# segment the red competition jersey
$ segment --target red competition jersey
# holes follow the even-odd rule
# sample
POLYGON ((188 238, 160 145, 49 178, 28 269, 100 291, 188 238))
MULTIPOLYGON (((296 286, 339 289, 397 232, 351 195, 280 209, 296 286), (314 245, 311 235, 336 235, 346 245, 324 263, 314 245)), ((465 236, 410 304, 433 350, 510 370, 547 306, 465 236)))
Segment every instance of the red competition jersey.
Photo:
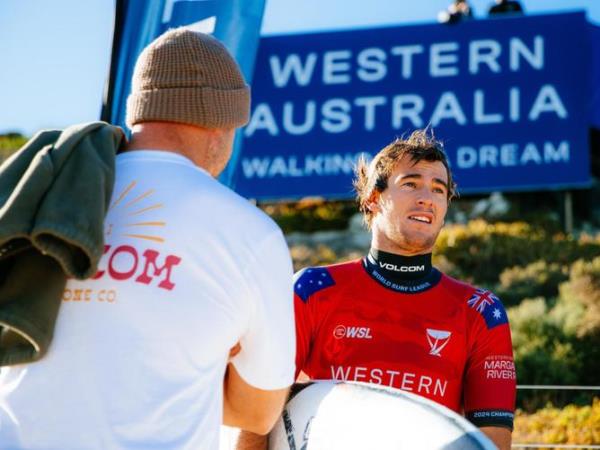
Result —
POLYGON ((512 428, 515 403, 516 380, 508 318, 500 300, 489 291, 478 289, 447 276, 434 269, 427 279, 400 292, 397 285, 385 287, 385 280, 376 281, 377 273, 368 272, 366 261, 357 260, 330 266, 304 269, 297 274, 295 282, 295 305, 297 340, 296 371, 305 373, 310 379, 358 381, 391 386, 429 398, 465 415, 478 426, 502 426, 512 428))

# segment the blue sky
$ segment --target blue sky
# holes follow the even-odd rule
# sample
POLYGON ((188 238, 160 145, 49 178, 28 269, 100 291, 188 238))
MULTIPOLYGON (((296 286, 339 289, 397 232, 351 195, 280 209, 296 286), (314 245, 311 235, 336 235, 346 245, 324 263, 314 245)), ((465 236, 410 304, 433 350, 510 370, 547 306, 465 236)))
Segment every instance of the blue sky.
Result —
MULTIPOLYGON (((73 123, 98 119, 110 56, 114 8, 113 0, 0 0, 0 11, 0 132, 17 131, 29 135, 42 128, 66 126, 73 123)), ((296 32, 435 21, 438 12, 449 4, 449 0, 267 0, 262 32, 266 35, 296 32)), ((600 23, 600 0, 520 0, 527 12, 533 14, 581 9, 585 9, 591 22, 600 23)), ((493 0, 470 0, 476 16, 483 17, 493 0)))

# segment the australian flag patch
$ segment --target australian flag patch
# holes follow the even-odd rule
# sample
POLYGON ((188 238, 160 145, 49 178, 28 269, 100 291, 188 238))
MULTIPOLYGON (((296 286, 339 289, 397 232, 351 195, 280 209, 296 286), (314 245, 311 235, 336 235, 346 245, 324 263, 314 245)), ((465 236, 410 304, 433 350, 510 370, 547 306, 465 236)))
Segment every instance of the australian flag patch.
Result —
POLYGON ((315 268, 307 268, 297 274, 294 285, 295 294, 301 298, 303 302, 306 302, 310 296, 319 291, 328 287, 335 285, 335 282, 326 268, 319 267, 315 268))
POLYGON ((502 324, 508 323, 508 318, 505 310, 499 298, 489 291, 478 288, 467 302, 469 306, 481 314, 485 321, 488 329, 491 329, 502 324))

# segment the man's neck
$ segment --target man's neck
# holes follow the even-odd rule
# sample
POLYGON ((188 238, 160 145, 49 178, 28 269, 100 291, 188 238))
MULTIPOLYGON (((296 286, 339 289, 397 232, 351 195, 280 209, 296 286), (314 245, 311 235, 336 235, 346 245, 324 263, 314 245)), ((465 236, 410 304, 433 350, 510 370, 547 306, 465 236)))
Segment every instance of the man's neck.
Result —
POLYGON ((431 273, 432 267, 432 254, 430 253, 411 256, 407 256, 390 253, 372 247, 367 257, 369 263, 375 265, 380 273, 386 278, 397 282, 410 281, 425 277, 431 273))
POLYGON ((396 254, 387 253, 372 247, 368 254, 363 260, 363 266, 369 276, 382 286, 395 292, 407 294, 415 294, 424 292, 436 286, 441 279, 441 272, 432 267, 431 262, 431 254, 412 256, 409 257, 396 254))
POLYGON ((210 156, 211 130, 208 130, 188 125, 163 122, 149 122, 134 125, 129 143, 124 149, 124 152, 140 150, 155 150, 175 153, 184 156, 213 175, 217 177, 216 170, 213 166, 210 156))
POLYGON ((433 246, 426 248, 421 247, 415 248, 410 248, 408 245, 402 246, 388 238, 385 234, 373 230, 371 244, 371 248, 388 253, 408 257, 429 254, 433 252, 433 246))

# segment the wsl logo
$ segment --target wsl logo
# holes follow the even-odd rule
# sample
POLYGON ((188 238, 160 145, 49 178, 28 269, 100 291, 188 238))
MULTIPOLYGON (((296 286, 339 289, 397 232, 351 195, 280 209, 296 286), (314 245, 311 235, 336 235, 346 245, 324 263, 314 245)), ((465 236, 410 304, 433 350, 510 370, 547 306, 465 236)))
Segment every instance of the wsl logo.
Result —
POLYGON ((370 332, 370 327, 360 327, 339 325, 333 330, 333 334, 336 339, 350 338, 355 339, 371 339, 373 338, 370 332))
POLYGON ((430 348, 430 355, 441 357, 440 353, 444 347, 448 344, 451 334, 452 333, 448 331, 431 329, 427 328, 426 333, 427 338, 430 348))

